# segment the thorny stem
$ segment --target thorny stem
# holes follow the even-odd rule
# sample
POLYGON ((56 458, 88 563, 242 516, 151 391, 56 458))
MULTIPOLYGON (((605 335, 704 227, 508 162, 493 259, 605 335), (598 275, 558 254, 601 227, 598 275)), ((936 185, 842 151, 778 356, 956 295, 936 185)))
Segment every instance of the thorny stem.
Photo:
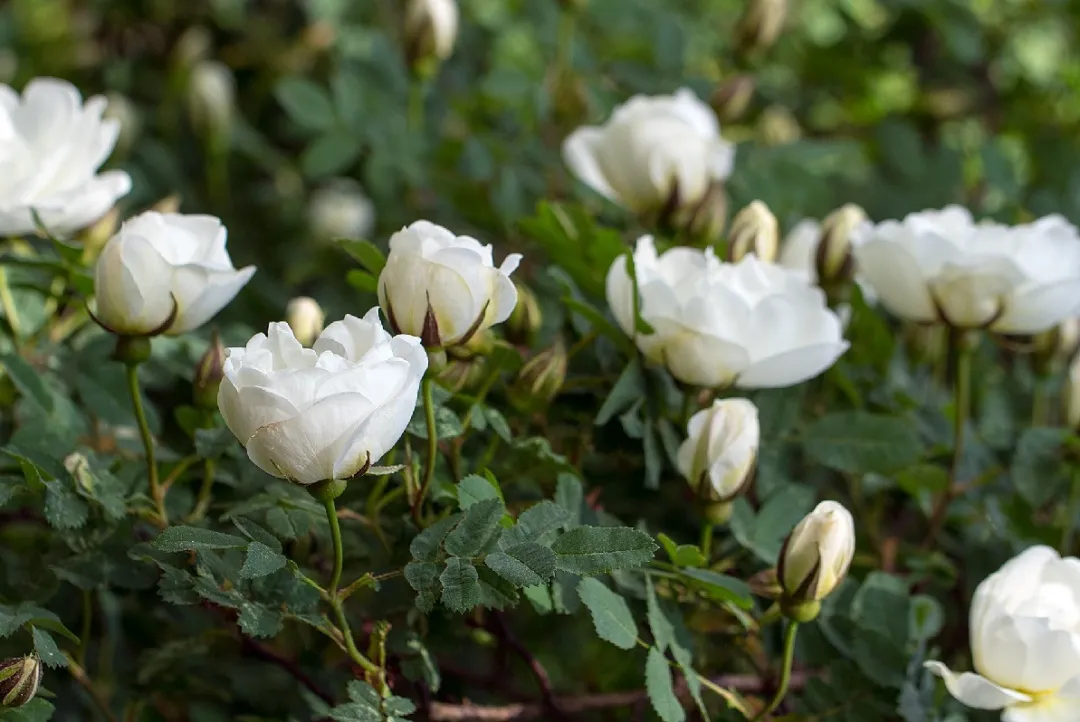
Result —
POLYGON ((134 410, 144 448, 145 457, 147 462, 151 497, 154 502, 158 518, 163 526, 168 524, 168 518, 165 506, 165 492, 159 480, 158 469, 155 456, 154 442, 143 404, 139 385, 137 364, 125 364, 129 392, 131 396, 134 410))
POLYGON ((343 567, 343 547, 340 526, 334 499, 328 498, 323 501, 331 534, 331 538, 334 550, 334 566, 330 582, 327 588, 327 598, 334 612, 349 657, 371 678, 376 679, 380 678, 380 669, 357 649, 344 609, 344 599, 339 593, 338 587, 341 579, 343 567))
POLYGON ((790 683, 794 657, 795 642, 799 623, 790 620, 785 631, 782 667, 780 681, 776 693, 770 703, 753 718, 753 722, 764 719, 778 708, 786 695, 790 683))
POLYGON ((423 504, 433 479, 438 450, 438 439, 435 421, 435 410, 432 396, 433 388, 433 382, 430 376, 425 376, 422 382, 422 392, 427 434, 427 457, 422 484, 413 503, 412 514, 414 520, 418 526, 422 526, 421 521, 423 504))

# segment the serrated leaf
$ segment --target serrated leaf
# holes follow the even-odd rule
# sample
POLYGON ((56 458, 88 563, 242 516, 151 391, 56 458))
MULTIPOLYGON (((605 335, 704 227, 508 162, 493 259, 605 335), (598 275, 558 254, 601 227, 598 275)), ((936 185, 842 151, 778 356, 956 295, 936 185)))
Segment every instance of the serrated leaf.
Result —
POLYGON ((661 652, 665 651, 675 642, 675 634, 674 627, 661 608, 651 577, 646 575, 646 588, 647 618, 656 648, 661 652))
POLYGON ((598 636, 619 648, 626 650, 632 649, 637 643, 637 628, 631 611, 625 599, 611 590, 602 582, 594 578, 584 578, 578 586, 578 596, 589 610, 598 636))
POLYGON ((240 605, 240 613, 237 620, 240 627, 245 634, 257 638, 268 638, 276 636, 281 630, 283 623, 283 616, 280 611, 261 604, 248 602, 240 605))
POLYGON ((462 518, 463 514, 452 514, 440 520, 417 535, 410 544, 410 552, 413 558, 420 561, 436 561, 444 539, 450 531, 462 518))
POLYGON ((418 562, 414 561, 407 564, 404 569, 404 576, 411 587, 418 592, 432 589, 436 586, 440 573, 439 565, 433 562, 418 562))
POLYGON ((444 543, 446 551, 453 556, 469 557, 477 554, 488 542, 499 527, 499 523, 506 510, 500 499, 486 499, 475 503, 469 507, 460 523, 447 536, 444 543))
POLYGON ((20 707, 0 710, 0 721, 5 722, 47 722, 52 719, 55 708, 53 704, 40 697, 36 697, 26 704, 20 707))
POLYGON ((32 631, 32 635, 35 652, 48 667, 53 668, 63 667, 67 665, 67 661, 51 635, 47 632, 35 626, 32 631))
POLYGON ((153 546, 160 551, 172 553, 184 551, 190 551, 237 548, 248 546, 246 540, 238 536, 201 528, 188 526, 173 526, 165 529, 152 542, 153 546))
POLYGON ((572 515, 560 505, 551 501, 543 500, 521 513, 517 519, 516 529, 519 529, 524 541, 534 541, 565 527, 571 523, 572 515))
POLYGON ((471 562, 457 557, 447 559, 444 571, 439 577, 443 588, 441 599, 443 604, 451 610, 461 613, 471 610, 480 603, 480 589, 478 572, 471 562))
POLYGON ((248 518, 244 517, 232 517, 233 523, 241 533, 253 541, 258 541, 277 553, 282 553, 282 548, 281 543, 275 536, 260 525, 248 518))
POLYGON ((568 473, 561 473, 557 479, 555 501, 569 513, 570 517, 567 523, 567 527, 574 527, 581 524, 581 515, 584 502, 584 493, 581 482, 576 476, 568 473))
POLYGON ((485 566, 477 568, 480 587, 480 604, 489 609, 503 610, 516 605, 519 595, 514 585, 485 566))
POLYGON ((246 579, 252 579, 266 576, 284 567, 288 561, 285 556, 259 541, 252 541, 248 546, 244 563, 240 570, 240 577, 246 579))
POLYGON ((680 574, 691 581, 691 585, 707 591, 714 599, 732 603, 741 608, 748 609, 752 607, 753 603, 749 587, 743 580, 706 569, 688 568, 680 570, 680 574))
POLYGON ((647 657, 645 678, 646 684, 646 690, 651 703, 658 716, 665 722, 683 722, 686 717, 685 712, 675 693, 671 669, 663 654, 655 647, 650 649, 647 657))
POLYGON ((68 530, 81 528, 86 522, 89 514, 89 508, 85 500, 83 499, 64 483, 60 481, 54 481, 46 484, 45 513, 46 519, 51 526, 59 530, 68 530))
POLYGON ((534 543, 524 543, 509 548, 502 552, 495 552, 487 555, 485 562, 487 566, 509 582, 519 587, 540 585, 552 579, 555 573, 556 555, 550 548, 534 543))
POLYGON ((456 486, 458 502, 461 509, 466 510, 477 502, 493 499, 501 499, 499 492, 486 478, 474 474, 465 477, 456 486))
POLYGON ((601 527, 584 526, 571 529, 558 538, 552 545, 552 550, 558 555, 557 568, 571 573, 585 575, 605 573, 615 569, 639 566, 648 562, 658 547, 647 533, 627 527, 601 527))

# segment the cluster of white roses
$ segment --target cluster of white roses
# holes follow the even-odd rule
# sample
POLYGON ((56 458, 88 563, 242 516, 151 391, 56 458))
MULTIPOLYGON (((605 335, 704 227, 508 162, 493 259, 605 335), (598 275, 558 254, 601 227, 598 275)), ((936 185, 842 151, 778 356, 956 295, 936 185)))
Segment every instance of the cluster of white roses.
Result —
MULTIPOLYGON (((724 261, 712 251, 678 246, 660 253, 648 235, 607 271, 607 299, 617 323, 650 361, 665 366, 678 381, 697 387, 779 388, 805 382, 830 368, 848 347, 840 317, 819 285, 851 274, 890 311, 906 321, 1011 334, 1039 334, 1080 312, 1080 234, 1058 215, 1017 226, 974 222, 967 210, 953 206, 874 225, 855 207, 844 207, 820 226, 806 221, 779 247, 776 218, 757 202, 737 218, 724 261)), ((310 298, 293 301, 285 322, 227 352, 217 403, 224 419, 259 469, 304 485, 351 478, 375 463, 397 443, 413 414, 431 350, 453 346, 510 317, 519 296, 510 278, 521 257, 512 253, 496 268, 491 247, 422 220, 394 234, 378 284, 378 301, 392 333, 384 329, 378 307, 323 327, 322 312, 310 298)), ((1080 563, 1038 546, 1020 555, 979 586, 971 616, 974 664, 981 675, 955 675, 933 662, 954 695, 971 706, 1005 710, 1008 722, 1068 719, 1080 701, 1080 563)), ((118 122, 103 118, 103 99, 82 100, 76 88, 60 80, 31 81, 21 95, 0 84, 0 144, 6 174, 0 179, 0 235, 32 233, 37 224, 63 234, 84 228, 107 213, 132 184, 124 171, 97 172, 117 141, 118 122)), ((591 188, 634 213, 692 224, 733 169, 734 147, 722 139, 714 113, 685 88, 672 96, 636 97, 617 109, 606 126, 581 128, 568 138, 563 151, 570 169, 591 188)), ((185 333, 205 324, 236 296, 256 269, 235 269, 226 248, 226 229, 212 216, 149 212, 130 218, 106 244, 96 265, 96 320, 121 339, 185 333)), ((728 503, 751 479, 760 441, 756 407, 745 399, 727 399, 693 415, 677 459, 680 472, 712 504, 728 503)), ((838 586, 853 558, 854 520, 840 504, 825 501, 794 529, 781 555, 777 576, 783 599, 813 605, 838 586)), ((312 213, 320 234, 371 227, 371 206, 350 186, 325 191, 312 213)), ((428 54, 445 58, 456 34, 456 5, 432 0, 413 3, 408 19, 428 54)))

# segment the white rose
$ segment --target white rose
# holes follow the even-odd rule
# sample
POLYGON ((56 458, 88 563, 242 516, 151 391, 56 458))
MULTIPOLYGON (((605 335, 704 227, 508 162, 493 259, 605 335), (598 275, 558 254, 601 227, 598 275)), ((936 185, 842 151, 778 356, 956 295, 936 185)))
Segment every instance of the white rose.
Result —
POLYGON ((0 173, 0 236, 22 235, 36 230, 31 211, 36 211, 45 227, 53 233, 70 233, 90 225, 106 214, 132 186, 128 173, 117 170, 96 173, 114 149, 121 126, 116 120, 102 120, 107 101, 99 95, 88 99, 84 105, 79 91, 68 82, 50 78, 39 78, 29 82, 20 97, 10 86, 0 84, 0 158, 4 169, 0 173))
POLYGON ((433 57, 443 61, 451 55, 457 38, 459 21, 459 11, 456 0, 410 0, 406 8, 405 17, 405 34, 410 46, 410 55, 415 58, 433 57))
POLYGON ((826 306, 823 292, 792 271, 759 260, 751 253, 735 264, 719 262, 711 251, 677 247, 658 256, 651 236, 639 238, 634 254, 642 317, 652 328, 653 334, 635 333, 633 319, 633 285, 624 255, 617 259, 607 275, 607 299, 620 326, 652 361, 665 365, 676 379, 688 384, 707 387, 775 388, 796 385, 825 371, 849 346, 842 338, 840 318, 826 306))
POLYGON ((373 204, 356 181, 344 177, 332 180, 312 193, 308 207, 308 219, 311 227, 315 234, 324 238, 364 238, 371 232, 375 220, 373 204))
POLYGON ((711 407, 697 412, 689 419, 688 438, 680 447, 677 456, 678 470, 696 490, 703 484, 707 484, 712 491, 707 495, 715 502, 729 501, 737 495, 749 480, 757 457, 760 440, 760 430, 757 407, 749 400, 737 398, 714 401, 711 407))
POLYGON ((271 323, 268 335, 258 334, 245 347, 228 349, 218 403, 226 425, 244 445, 251 461, 268 474, 306 485, 323 481, 348 479, 362 472, 385 455, 401 437, 413 413, 421 380, 427 367, 427 356, 416 337, 388 335, 381 324, 377 307, 361 318, 350 316, 327 327, 309 350, 301 346, 286 323, 271 323))
POLYGON ((786 597, 799 602, 813 602, 822 600, 836 588, 846 575, 854 556, 855 542, 854 520, 849 511, 838 502, 826 501, 819 504, 802 520, 798 523, 787 538, 779 555, 777 576, 786 597))
POLYGON ((617 108, 604 126, 586 126, 576 129, 563 144, 563 156, 572 173, 595 191, 635 213, 646 213, 666 208, 679 209, 699 203, 706 194, 712 182, 725 180, 732 173, 735 148, 721 137, 719 124, 712 109, 696 97, 691 90, 683 88, 671 96, 636 96, 617 108))
POLYGON ((325 315, 318 302, 312 298, 304 296, 291 299, 288 303, 286 309, 286 322, 293 331, 296 338, 305 346, 312 345, 324 327, 325 315))
POLYGON ((1061 558, 1055 550, 1043 545, 1025 550, 983 581, 976 590, 970 612, 970 634, 973 665, 976 671, 957 675, 940 662, 927 662, 925 667, 943 678, 950 694, 965 705, 978 709, 1001 710, 1003 722, 1044 722, 1074 720, 1080 707, 1080 561, 1073 557, 1061 558))
POLYGON ((96 319, 109 330, 120 335, 179 334, 197 328, 209 320, 233 299, 255 272, 254 265, 236 271, 226 249, 226 230, 217 217, 202 215, 164 214, 150 211, 129 219, 107 243, 98 260, 95 271, 96 319))
POLYGON ((975 224, 967 210, 956 205, 940 210, 910 214, 901 221, 890 221, 861 227, 855 253, 860 271, 890 311, 906 320, 922 322, 940 321, 958 328, 987 328, 1004 334, 1031 334, 1044 331, 1080 310, 1080 238, 1075 227, 1060 216, 1047 216, 1033 223, 1009 227, 994 223, 975 224))
POLYGON ((379 302, 395 332, 419 336, 428 348, 451 346, 465 342, 476 333, 506 320, 517 303, 517 290, 509 277, 521 260, 520 254, 509 254, 498 269, 494 265, 492 247, 482 245, 472 237, 456 236, 446 229, 426 221, 418 221, 391 236, 388 257, 378 281, 379 302))
MULTIPOLYGON (((794 226, 785 237, 780 249, 778 263, 795 272, 812 284, 819 284, 818 269, 818 261, 819 247, 823 239, 822 225, 813 219, 803 219, 794 226)), ((854 270, 855 280, 859 287, 864 301, 869 304, 877 304, 877 297, 875 291, 858 272, 857 266, 854 270)), ((851 314, 850 306, 843 304, 836 309, 846 326, 851 314)), ((861 236, 851 232, 848 242, 853 246, 861 236)))

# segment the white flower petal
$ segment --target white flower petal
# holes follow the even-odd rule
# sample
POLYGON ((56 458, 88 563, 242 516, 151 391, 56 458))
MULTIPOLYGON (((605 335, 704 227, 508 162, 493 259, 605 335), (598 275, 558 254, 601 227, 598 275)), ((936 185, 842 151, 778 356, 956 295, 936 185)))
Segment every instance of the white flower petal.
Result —
POLYGON ((957 675, 940 662, 931 661, 924 664, 927 669, 943 679, 950 694, 959 701, 969 707, 986 710, 999 710, 1021 702, 1031 701, 1031 697, 1025 694, 1001 687, 981 676, 968 672, 957 675))

